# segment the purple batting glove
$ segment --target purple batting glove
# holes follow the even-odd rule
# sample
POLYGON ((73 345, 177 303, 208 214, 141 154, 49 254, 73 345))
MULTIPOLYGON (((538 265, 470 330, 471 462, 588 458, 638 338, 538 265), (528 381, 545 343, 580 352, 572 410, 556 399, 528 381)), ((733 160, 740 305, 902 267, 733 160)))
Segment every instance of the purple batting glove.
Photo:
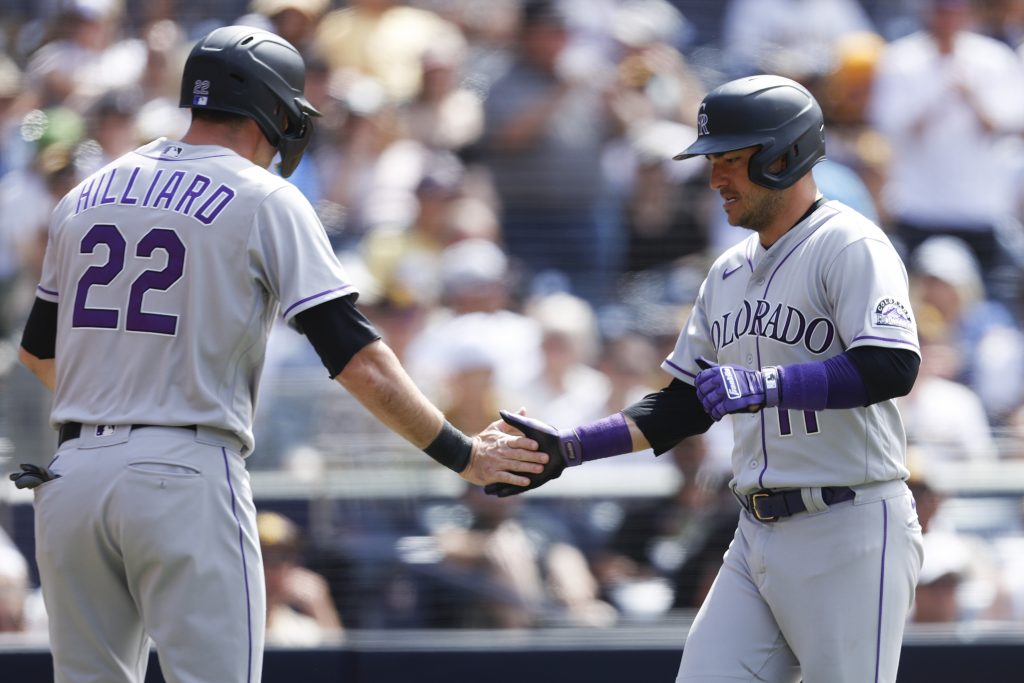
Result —
POLYGON ((727 414, 756 411, 767 404, 764 376, 761 371, 754 371, 731 365, 718 365, 701 358, 697 362, 703 369, 696 377, 695 388, 705 410, 716 422, 727 414))

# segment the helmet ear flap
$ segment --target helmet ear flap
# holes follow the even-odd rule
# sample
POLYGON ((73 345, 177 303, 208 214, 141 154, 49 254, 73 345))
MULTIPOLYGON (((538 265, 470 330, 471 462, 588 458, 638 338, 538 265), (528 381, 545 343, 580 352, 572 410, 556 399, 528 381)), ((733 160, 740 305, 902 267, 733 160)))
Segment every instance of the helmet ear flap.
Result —
POLYGON ((284 177, 289 177, 297 167, 310 141, 313 128, 312 120, 308 113, 303 112, 297 126, 293 128, 291 119, 289 119, 287 128, 280 138, 277 146, 281 159, 279 166, 279 172, 284 177))
POLYGON ((785 170, 791 166, 791 148, 779 151, 773 143, 764 146, 749 159, 748 166, 748 176, 751 181, 759 185, 773 189, 784 189, 795 182, 795 178, 786 185, 787 175, 785 170), (782 168, 774 168, 779 161, 783 161, 782 168))
POLYGON ((825 149, 823 124, 817 127, 812 126, 780 151, 777 144, 769 144, 751 157, 748 169, 748 176, 755 183, 773 189, 785 189, 793 185, 810 170, 819 161, 825 158, 825 149), (779 159, 784 162, 782 168, 772 168, 779 159))

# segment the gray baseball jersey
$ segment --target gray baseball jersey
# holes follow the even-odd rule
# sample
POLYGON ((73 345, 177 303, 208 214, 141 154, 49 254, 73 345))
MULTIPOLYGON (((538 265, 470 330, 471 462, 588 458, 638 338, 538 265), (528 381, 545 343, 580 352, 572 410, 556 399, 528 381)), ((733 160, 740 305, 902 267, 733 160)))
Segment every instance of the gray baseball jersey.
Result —
POLYGON ((193 146, 163 138, 122 157, 86 179, 59 204, 53 215, 38 297, 60 304, 56 353, 57 380, 52 423, 201 425, 229 430, 240 437, 247 452, 253 450, 252 419, 267 335, 279 310, 290 321, 298 312, 328 300, 356 292, 334 255, 312 207, 293 185, 220 146, 193 146))
MULTIPOLYGON (((778 683, 802 680, 846 682, 895 681, 904 626, 921 562, 920 529, 911 496, 905 484, 905 435, 895 404, 890 400, 859 408, 803 412, 770 408, 755 413, 729 415, 734 430, 733 487, 743 495, 762 489, 800 489, 809 513, 765 524, 744 510, 722 568, 694 621, 676 681, 747 680, 755 671, 757 679, 778 683), (856 499, 829 507, 821 498, 821 486, 852 486, 856 499), (807 608, 828 604, 830 609, 807 608)), ((697 357, 749 368, 820 361, 865 344, 918 351, 915 322, 910 310, 906 269, 883 232, 870 221, 837 201, 824 202, 765 251, 756 233, 721 256, 710 269, 688 321, 663 368, 689 384, 698 372, 697 357)))
MULTIPOLYGON (((825 360, 848 349, 866 345, 919 350, 915 322, 910 309, 906 269, 883 231, 858 213, 835 201, 826 202, 766 250, 755 233, 723 254, 712 266, 674 349, 661 367, 674 376, 692 385, 698 370, 695 360, 700 356, 715 362, 751 368, 825 360)), ((733 486, 743 494, 765 488, 793 488, 823 486, 852 486, 907 478, 904 429, 894 401, 888 400, 864 408, 800 412, 774 408, 731 416, 734 431, 733 486)))

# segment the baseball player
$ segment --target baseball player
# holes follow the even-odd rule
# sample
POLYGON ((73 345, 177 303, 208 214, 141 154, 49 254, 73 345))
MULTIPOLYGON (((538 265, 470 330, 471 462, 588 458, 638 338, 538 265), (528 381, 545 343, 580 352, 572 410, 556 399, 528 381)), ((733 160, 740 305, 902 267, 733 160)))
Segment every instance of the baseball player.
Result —
MULTIPOLYGON (((774 76, 756 76, 728 82, 706 95, 699 112, 697 140, 676 159, 705 155, 711 163, 711 188, 720 194, 729 223, 751 229, 749 238, 724 253, 711 268, 674 349, 661 366, 674 378, 668 386, 619 413, 593 423, 561 431, 529 418, 503 413, 505 420, 554 456, 540 476, 530 475, 532 488, 560 475, 565 466, 651 447, 658 454, 730 414, 735 438, 731 487, 742 505, 737 531, 717 578, 690 629, 677 679, 682 682, 741 681, 836 683, 895 681, 903 630, 922 560, 920 527, 906 480, 905 435, 893 398, 908 393, 917 375, 919 352, 905 268, 883 232, 863 216, 818 194, 810 170, 825 154, 822 112, 810 93, 796 82, 774 76)), ((493 495, 512 495, 524 489, 499 483, 486 488, 493 495)))
POLYGON ((26 468, 14 478, 20 486, 34 487, 37 553, 58 683, 143 681, 151 637, 168 683, 260 681, 265 611, 264 583, 253 500, 243 459, 253 448, 252 417, 267 338, 277 314, 308 336, 330 374, 391 428, 472 483, 529 484, 521 473, 539 473, 547 459, 532 441, 497 430, 497 422, 472 439, 461 433, 418 391, 375 329, 354 306, 357 292, 338 263, 312 207, 291 184, 266 169, 278 154, 283 177, 294 171, 308 142, 315 110, 304 97, 304 63, 296 50, 280 37, 248 26, 215 29, 195 45, 184 68, 180 105, 192 109, 192 124, 181 141, 160 139, 126 155, 90 176, 65 196, 54 211, 38 295, 22 339, 21 360, 55 393, 51 419, 60 433, 58 450, 47 468, 26 468))

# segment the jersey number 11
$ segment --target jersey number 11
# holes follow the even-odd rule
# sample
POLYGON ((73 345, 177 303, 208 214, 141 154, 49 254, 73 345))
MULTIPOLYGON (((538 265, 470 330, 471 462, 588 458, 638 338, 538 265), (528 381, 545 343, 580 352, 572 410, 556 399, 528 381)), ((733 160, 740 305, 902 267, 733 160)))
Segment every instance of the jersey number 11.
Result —
MULTIPOLYGON (((815 411, 807 410, 802 411, 804 419, 805 433, 810 435, 819 433, 819 427, 817 417, 815 411)), ((778 408, 780 436, 788 436, 792 435, 792 426, 788 409, 778 408)))

